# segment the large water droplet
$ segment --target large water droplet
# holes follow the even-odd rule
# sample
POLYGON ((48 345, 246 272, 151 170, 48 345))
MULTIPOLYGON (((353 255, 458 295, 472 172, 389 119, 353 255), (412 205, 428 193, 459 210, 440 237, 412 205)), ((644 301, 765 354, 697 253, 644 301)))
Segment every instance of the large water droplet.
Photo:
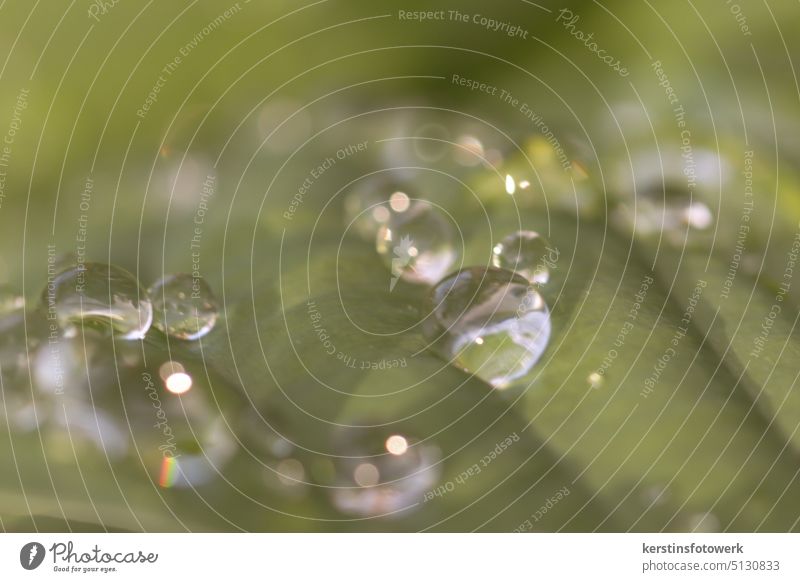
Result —
POLYGON ((542 297, 525 279, 507 270, 492 268, 473 267, 464 269, 445 278, 432 289, 430 296, 432 313, 426 325, 426 333, 434 348, 455 365, 477 376, 497 388, 503 388, 522 378, 532 369, 547 347, 551 330, 549 311, 542 297))
POLYGON ((457 232, 447 217, 427 202, 416 200, 407 205, 394 205, 388 221, 380 229, 377 236, 377 250, 391 271, 390 291, 399 279, 413 283, 432 284, 441 279, 452 267, 460 255, 457 244, 457 232))
POLYGON ((109 328, 121 339, 143 339, 152 322, 152 307, 149 297, 132 274, 116 266, 98 263, 87 263, 82 267, 70 268, 55 276, 48 284, 43 294, 43 302, 49 313, 54 313, 59 326, 69 336, 74 336, 81 325, 109 328))
POLYGON ((218 318, 218 309, 217 302, 210 288, 203 278, 185 274, 166 275, 151 286, 148 292, 152 300, 154 312, 153 326, 161 331, 175 338, 186 340, 196 340, 204 336, 212 330, 218 318))
POLYGON ((409 436, 383 427, 365 428, 344 428, 334 439, 338 456, 334 461, 335 468, 331 492, 334 505, 344 513, 366 516, 376 516, 409 511, 419 507, 425 493, 438 482, 440 472, 436 463, 441 455, 438 448, 432 445, 418 442, 409 436))
POLYGON ((512 271, 524 277, 533 283, 544 284, 548 282, 551 268, 555 267, 558 256, 558 251, 552 248, 544 237, 534 231, 519 231, 506 237, 493 248, 492 262, 494 266, 512 271))

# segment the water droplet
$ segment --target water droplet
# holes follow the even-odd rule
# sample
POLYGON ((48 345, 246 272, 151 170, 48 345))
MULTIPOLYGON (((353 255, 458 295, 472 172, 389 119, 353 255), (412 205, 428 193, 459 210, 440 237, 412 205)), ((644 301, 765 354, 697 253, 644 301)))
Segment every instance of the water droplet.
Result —
POLYGON ((414 201, 405 212, 392 214, 387 223, 380 228, 377 237, 377 250, 392 273, 390 290, 400 278, 412 283, 432 284, 442 278, 454 264, 460 255, 456 247, 457 233, 449 220, 442 213, 425 201, 414 201))
POLYGON ((218 309, 216 300, 210 288, 203 278, 185 274, 166 275, 151 286, 148 292, 152 300, 154 312, 153 326, 172 337, 185 340, 196 340, 208 334, 214 327, 218 317, 218 309))
POLYGON ((455 365, 477 376, 497 388, 503 388, 522 378, 532 369, 547 347, 551 330, 549 311, 542 297, 524 278, 504 269, 475 267, 464 269, 445 278, 432 289, 430 296, 432 315, 426 323, 426 334, 435 349, 455 365))
POLYGON ((551 267, 554 267, 558 256, 557 250, 551 248, 547 240, 538 233, 531 231, 519 231, 506 237, 493 248, 492 262, 494 266, 512 271, 537 284, 545 284, 549 281, 551 267))
POLYGON ((152 307, 149 297, 133 275, 123 269, 110 265, 98 263, 85 263, 83 267, 70 268, 54 277, 43 292, 43 302, 47 310, 55 314, 55 320, 67 336, 74 336, 82 325, 111 329, 120 339, 143 339, 152 322, 152 307))
POLYGON ((417 508, 426 490, 431 489, 438 481, 440 472, 436 464, 441 454, 434 445, 416 442, 408 436, 391 432, 384 427, 362 428, 342 428, 334 438, 338 456, 334 460, 334 471, 330 490, 334 505, 344 513, 366 516, 377 516, 417 508))
POLYGON ((592 372, 587 378, 587 381, 591 388, 595 388, 595 389, 599 388, 603 385, 604 381, 604 377, 600 374, 596 372, 592 372))
POLYGON ((393 180, 384 174, 377 174, 363 179, 354 185, 344 198, 344 210, 345 226, 351 229, 360 237, 371 242, 375 240, 376 235, 381 226, 387 223, 391 217, 390 201, 394 195, 394 205, 401 209, 407 209, 406 201, 410 202, 409 190, 406 184, 393 180))

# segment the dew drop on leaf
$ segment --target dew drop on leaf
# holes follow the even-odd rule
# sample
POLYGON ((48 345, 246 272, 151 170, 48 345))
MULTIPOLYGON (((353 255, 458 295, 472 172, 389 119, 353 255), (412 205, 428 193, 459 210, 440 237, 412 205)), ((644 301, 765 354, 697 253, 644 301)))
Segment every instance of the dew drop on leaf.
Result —
POLYGON ((70 268, 50 278, 42 299, 44 306, 67 336, 74 336, 82 325, 110 329, 119 339, 143 339, 152 322, 152 305, 146 292, 132 274, 116 266, 99 263, 86 263, 80 266, 70 268))
POLYGON ((187 274, 174 274, 165 276, 150 287, 149 294, 152 299, 154 314, 153 326, 169 336, 184 340, 196 340, 208 334, 215 326, 219 312, 217 302, 210 288, 204 279, 187 274))
POLYGON ((551 266, 555 265, 558 255, 557 251, 551 248, 547 240, 538 233, 531 231, 518 231, 506 237, 493 248, 492 263, 495 267, 506 269, 516 273, 537 284, 545 284, 549 280, 551 266))
POLYGON ((418 284, 432 284, 441 279, 452 267, 460 256, 457 233, 454 226, 444 214, 427 202, 418 200, 407 204, 401 199, 394 204, 387 222, 379 229, 376 245, 377 251, 391 271, 390 290, 399 279, 418 284))
POLYGON ((532 369, 547 347, 551 331, 550 313, 544 300, 525 279, 510 271, 496 268, 471 267, 461 270, 445 278, 433 288, 430 295, 431 315, 426 326, 426 335, 436 351, 453 364, 477 376, 497 388, 504 388, 522 378, 532 369))

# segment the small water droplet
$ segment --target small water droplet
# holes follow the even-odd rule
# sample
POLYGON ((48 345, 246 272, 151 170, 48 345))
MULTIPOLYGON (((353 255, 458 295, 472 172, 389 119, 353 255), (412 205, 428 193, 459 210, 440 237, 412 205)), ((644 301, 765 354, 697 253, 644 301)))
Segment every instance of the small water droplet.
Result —
POLYGON ((426 335, 437 351, 454 364, 486 381, 496 388, 503 388, 522 378, 532 369, 547 347, 551 330, 549 311, 543 299, 527 281, 518 275, 503 269, 475 267, 464 269, 445 278, 432 289, 429 300, 431 305, 432 316, 426 324, 426 335))
POLYGON ((436 463, 441 455, 438 448, 429 444, 416 442, 413 438, 390 431, 384 427, 358 428, 341 428, 334 438, 338 457, 334 458, 334 471, 330 490, 334 505, 344 513, 366 516, 377 516, 418 507, 424 492, 432 488, 438 481, 440 472, 436 463))
POLYGON ((395 204, 403 208, 404 195, 406 200, 410 200, 408 185, 400 181, 394 180, 384 174, 377 174, 359 180, 344 197, 344 212, 345 226, 351 229, 360 237, 371 242, 375 240, 376 235, 381 226, 388 222, 391 215, 390 208, 390 198, 395 196, 395 204))
POLYGON ((591 388, 595 388, 595 389, 599 388, 603 385, 604 381, 604 377, 600 374, 596 372, 592 372, 587 378, 587 381, 591 388))
POLYGON ((460 255, 456 247, 457 233, 448 218, 426 201, 414 201, 407 210, 401 213, 393 213, 386 224, 381 227, 378 233, 376 247, 384 262, 392 272, 391 289, 399 278, 412 283, 432 284, 442 278, 454 264, 460 255))
POLYGON ((150 287, 149 294, 152 300, 154 312, 153 326, 170 336, 185 340, 196 340, 208 334, 215 326, 218 316, 217 302, 210 288, 203 278, 185 274, 166 275, 150 287))
POLYGON ((132 274, 116 266, 98 263, 86 263, 81 267, 70 268, 55 276, 45 289, 42 300, 46 310, 55 314, 55 319, 67 337, 74 337, 81 325, 111 329, 113 333, 122 339, 143 339, 152 322, 152 305, 146 291, 142 289, 137 280, 132 274))
POLYGON ((547 240, 538 233, 531 231, 519 231, 506 237, 493 248, 492 264, 497 267, 512 271, 537 284, 545 284, 549 281, 551 267, 555 265, 558 254, 556 250, 551 248, 547 240))

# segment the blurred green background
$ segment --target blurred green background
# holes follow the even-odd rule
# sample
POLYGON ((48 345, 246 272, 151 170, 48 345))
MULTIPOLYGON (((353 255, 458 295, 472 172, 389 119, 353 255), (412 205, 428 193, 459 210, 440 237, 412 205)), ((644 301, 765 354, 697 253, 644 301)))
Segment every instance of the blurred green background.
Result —
POLYGON ((420 531, 797 531, 800 518, 800 397, 795 387, 800 344, 796 329, 800 283, 792 279, 800 215, 800 90, 797 79, 799 9, 796 3, 650 2, 431 2, 277 1, 113 2, 4 0, 0 5, 0 131, 7 147, 0 201, 0 281, 27 306, 3 314, 0 521, 5 531, 420 531), (463 265, 488 265, 493 243, 521 227, 542 232, 561 253, 546 290, 553 331, 546 353, 523 384, 500 392, 428 352, 417 322, 425 316, 425 288, 405 283, 389 293, 389 272, 371 243, 348 229, 347 195, 375 174, 447 209, 463 235, 463 265), (84 229, 87 259, 127 268, 146 287, 165 273, 201 271, 221 303, 221 319, 201 342, 178 341, 153 330, 143 342, 114 341, 93 331, 62 341, 65 394, 52 394, 40 306, 48 275, 48 244, 61 256, 76 252, 84 229), (342 487, 340 473, 392 434, 409 435, 428 470, 376 488, 342 487), (151 377, 201 479, 165 487, 159 428, 153 428, 146 378, 151 377), (338 350, 363 361, 405 360, 409 365, 389 370, 352 369, 326 353, 308 315, 311 300, 338 350), (190 395, 178 398, 164 390, 158 368, 166 361, 181 361, 195 381, 190 395), (313 170, 341 149, 364 142, 365 151, 345 156, 315 180, 287 220, 293 198, 313 170), (681 328, 688 328, 651 394, 643 395, 644 384, 681 328), (493 165, 461 163, 457 145, 472 137, 493 165), (653 278, 623 345, 616 344, 642 285, 653 278), (481 16, 521 28, 515 37, 481 26, 481 16), (699 279, 707 284, 687 326, 681 322, 699 279), (443 20, 406 21, 401 12, 443 10, 443 20), (499 89, 493 94, 456 85, 453 74, 499 89), (512 443, 476 473, 462 476, 510 437, 512 443), (603 63, 591 45, 620 61, 627 77, 603 63), (531 186, 506 194, 505 175, 531 186), (558 143, 572 164, 565 172, 552 144, 558 143), (601 383, 589 380, 615 350, 601 383), (199 260, 190 243, 202 218, 199 260), (700 215, 683 215, 689 195, 700 215))

